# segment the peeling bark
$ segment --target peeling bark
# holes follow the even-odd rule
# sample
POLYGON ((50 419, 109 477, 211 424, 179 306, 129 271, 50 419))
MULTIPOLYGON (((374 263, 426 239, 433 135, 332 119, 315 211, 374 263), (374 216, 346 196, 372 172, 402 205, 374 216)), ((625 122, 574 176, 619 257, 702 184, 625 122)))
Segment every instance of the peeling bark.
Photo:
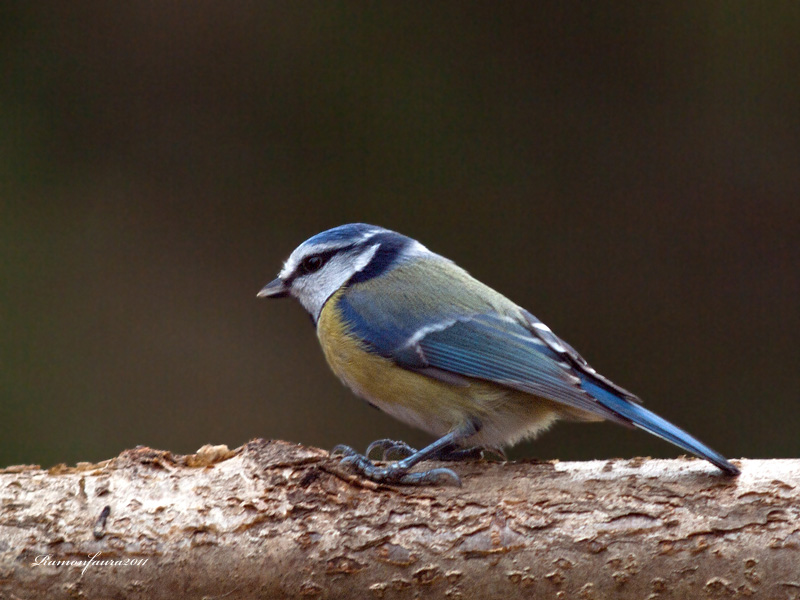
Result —
POLYGON ((734 597, 800 599, 800 460, 741 460, 742 476, 728 479, 706 462, 695 460, 620 460, 585 462, 457 463, 464 488, 410 488, 371 484, 347 473, 324 450, 259 439, 237 449, 206 447, 195 455, 181 456, 141 447, 102 463, 44 469, 21 466, 0 470, 0 598, 371 598, 647 598, 734 597), (42 564, 51 561, 86 561, 95 556, 89 566, 42 564), (145 564, 101 564, 127 560, 145 564))

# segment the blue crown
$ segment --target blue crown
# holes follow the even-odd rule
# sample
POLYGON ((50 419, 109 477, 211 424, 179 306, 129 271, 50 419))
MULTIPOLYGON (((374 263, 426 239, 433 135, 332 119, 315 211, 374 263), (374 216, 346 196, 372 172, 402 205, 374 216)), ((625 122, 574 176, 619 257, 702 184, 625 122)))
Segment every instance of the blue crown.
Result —
POLYGON ((361 223, 351 223, 332 228, 322 232, 308 239, 305 243, 312 244, 338 242, 358 241, 365 235, 369 233, 380 233, 389 231, 378 226, 361 223))

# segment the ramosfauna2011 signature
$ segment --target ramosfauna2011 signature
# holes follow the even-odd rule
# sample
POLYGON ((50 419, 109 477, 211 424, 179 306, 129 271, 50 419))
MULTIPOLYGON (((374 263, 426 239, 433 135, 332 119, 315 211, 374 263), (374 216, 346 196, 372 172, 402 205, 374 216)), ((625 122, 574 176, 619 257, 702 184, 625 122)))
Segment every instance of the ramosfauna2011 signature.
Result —
POLYGON ((148 562, 149 558, 140 558, 98 559, 102 552, 97 552, 95 555, 88 555, 87 560, 65 559, 61 559, 53 558, 50 554, 37 556, 31 566, 72 567, 82 567, 81 573, 83 574, 89 566, 105 566, 109 567, 128 566, 143 566, 148 562))

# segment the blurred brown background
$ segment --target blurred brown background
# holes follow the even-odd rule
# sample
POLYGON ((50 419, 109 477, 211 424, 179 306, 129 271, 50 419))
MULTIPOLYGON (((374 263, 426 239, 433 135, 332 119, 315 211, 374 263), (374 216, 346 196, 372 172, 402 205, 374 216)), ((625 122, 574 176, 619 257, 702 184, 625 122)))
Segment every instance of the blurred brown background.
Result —
MULTIPOLYGON (((377 437, 396 436, 420 445, 428 439, 356 400, 327 370, 308 318, 297 304, 255 299, 296 244, 322 229, 352 221, 373 222, 414 236, 526 307, 577 348, 594 366, 727 456, 770 457, 800 455, 800 318, 800 4, 716 2, 652 4, 505 3, 199 2, 4 2, 0 13, 0 465, 103 460, 139 443, 186 453, 208 442, 237 445, 259 435, 327 447, 343 442, 362 447, 377 437)), ((676 454, 680 451, 646 434, 608 425, 564 424, 512 455, 567 459, 676 454)))

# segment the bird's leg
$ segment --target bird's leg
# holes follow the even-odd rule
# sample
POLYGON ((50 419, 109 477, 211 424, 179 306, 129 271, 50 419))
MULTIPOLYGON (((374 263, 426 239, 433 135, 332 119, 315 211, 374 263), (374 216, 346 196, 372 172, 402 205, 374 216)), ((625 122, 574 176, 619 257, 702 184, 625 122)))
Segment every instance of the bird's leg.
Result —
POLYGON ((461 481, 457 474, 449 468, 438 468, 413 473, 409 470, 419 462, 449 454, 457 447, 461 441, 474 435, 480 428, 479 422, 471 421, 453 430, 423 449, 415 451, 406 444, 398 444, 390 440, 380 440, 370 445, 369 451, 379 448, 388 452, 399 446, 401 451, 413 451, 409 455, 384 467, 377 466, 365 456, 347 446, 339 445, 332 450, 332 454, 343 454, 342 464, 351 466, 360 474, 366 478, 379 483, 393 483, 415 485, 450 484, 461 486, 461 481))
MULTIPOLYGON (((438 453, 429 457, 431 459, 446 461, 477 460, 485 457, 485 452, 494 455, 503 461, 507 460, 504 451, 498 447, 473 446, 468 448, 448 447, 441 448, 438 453)), ((388 439, 381 439, 373 442, 368 446, 365 456, 369 458, 377 449, 381 461, 399 460, 414 454, 418 451, 405 442, 388 439)))

